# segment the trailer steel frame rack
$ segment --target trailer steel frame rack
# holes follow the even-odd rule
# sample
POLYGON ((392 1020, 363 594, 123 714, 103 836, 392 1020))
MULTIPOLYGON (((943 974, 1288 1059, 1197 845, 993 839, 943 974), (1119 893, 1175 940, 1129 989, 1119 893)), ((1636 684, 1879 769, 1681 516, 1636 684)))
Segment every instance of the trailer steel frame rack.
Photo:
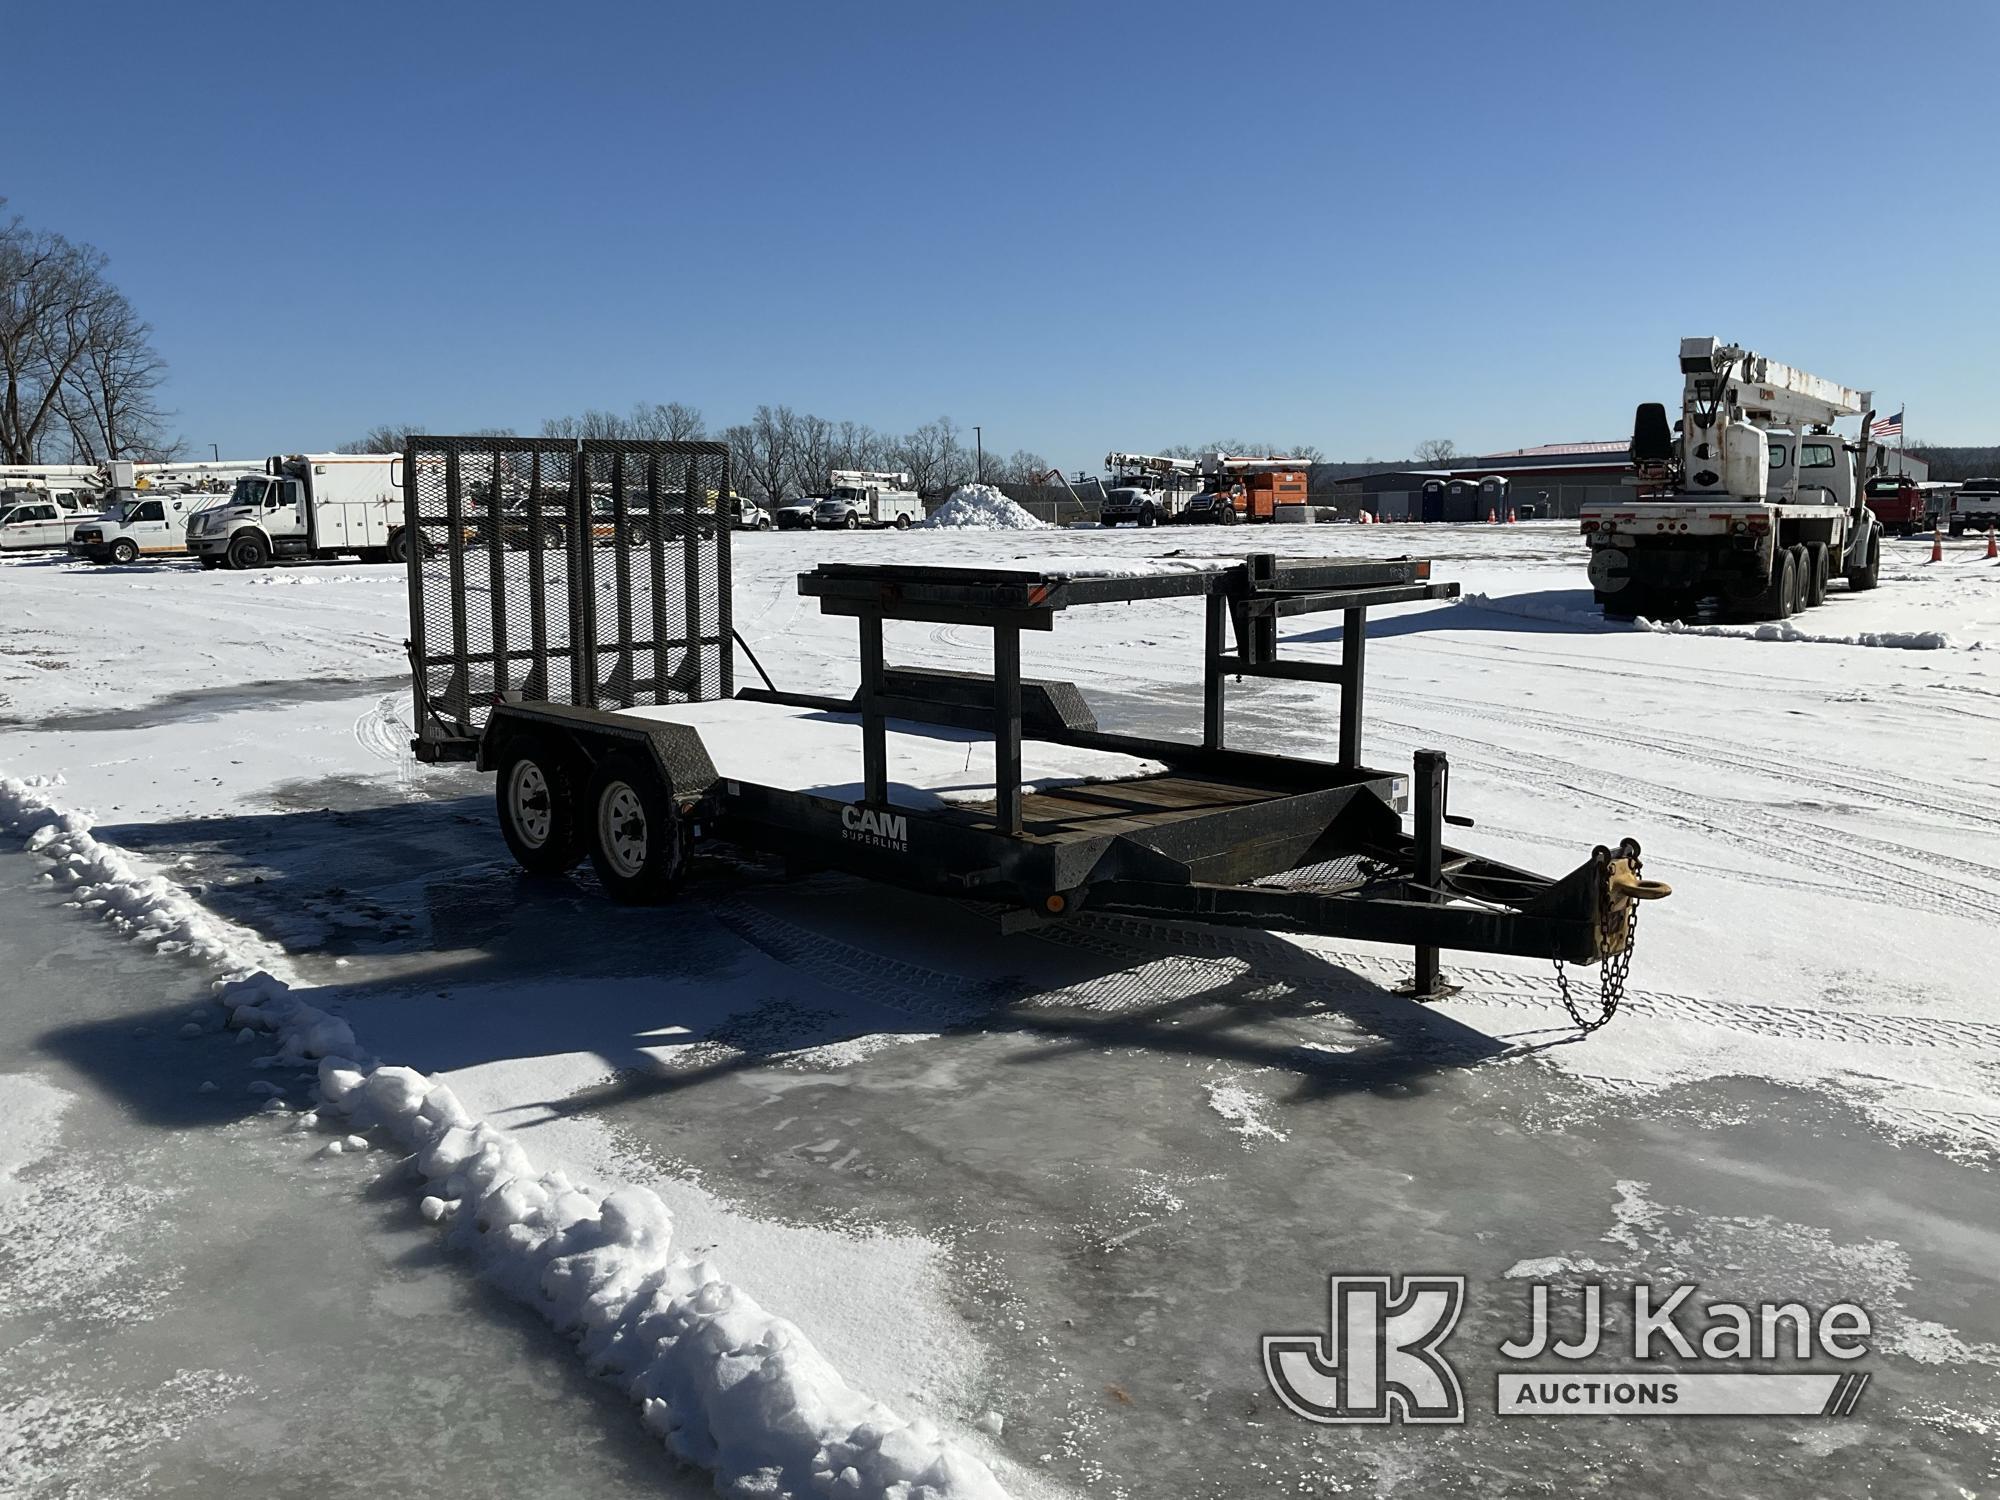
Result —
POLYGON ((998 901, 1011 928, 1094 910, 1409 944, 1416 952, 1415 994, 1439 992, 1438 950, 1449 948, 1591 963, 1628 954, 1634 901, 1667 892, 1637 877, 1637 845, 1604 848, 1557 880, 1445 846, 1448 774, 1442 753, 1418 752, 1413 782, 1361 762, 1367 612, 1372 606, 1455 597, 1457 585, 1430 581, 1427 560, 1333 561, 1256 555, 1243 558, 1050 569, 824 564, 798 578, 800 593, 859 623, 860 686, 851 700, 746 688, 735 699, 859 721, 863 769, 858 800, 719 773, 699 730, 671 705, 608 710, 498 696, 477 743, 479 767, 500 772, 496 795, 510 845, 529 869, 565 868, 587 850, 615 899, 657 901, 674 890, 693 838, 718 838, 812 868, 832 868, 918 890, 998 901), (1194 596, 1205 600, 1202 739, 1196 743, 1103 732, 1074 683, 1022 678, 1021 631, 1047 631, 1071 607, 1194 596), (1337 758, 1328 762, 1228 748, 1226 681, 1231 677, 1275 678, 1335 685, 1342 691, 1337 758), (888 750, 892 721, 991 732, 996 765, 990 802, 915 809, 892 802, 888 750), (957 624, 993 631, 991 675, 894 667, 884 657, 887 621, 957 624), (1163 764, 1163 773, 1023 791, 1023 739, 1133 756, 1163 764), (1294 615, 1340 612, 1344 626, 1338 662, 1281 659, 1277 623, 1294 615), (1405 834, 1401 812, 1414 800, 1413 831, 1405 834))

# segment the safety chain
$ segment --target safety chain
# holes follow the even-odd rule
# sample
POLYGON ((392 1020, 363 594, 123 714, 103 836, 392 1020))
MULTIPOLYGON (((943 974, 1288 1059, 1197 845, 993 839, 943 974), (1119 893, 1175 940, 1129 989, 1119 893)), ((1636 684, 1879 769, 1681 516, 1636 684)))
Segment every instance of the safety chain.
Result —
MULTIPOLYGON (((1635 948, 1640 901, 1628 898, 1625 939, 1620 951, 1602 961, 1599 998, 1600 1012, 1595 1018, 1586 1018, 1572 994, 1565 961, 1558 956, 1554 961, 1561 1000, 1573 1023, 1586 1035, 1606 1025, 1613 1017, 1621 1004, 1635 948)), ((1635 850, 1629 857, 1632 875, 1637 879, 1642 869, 1642 862, 1635 850)))

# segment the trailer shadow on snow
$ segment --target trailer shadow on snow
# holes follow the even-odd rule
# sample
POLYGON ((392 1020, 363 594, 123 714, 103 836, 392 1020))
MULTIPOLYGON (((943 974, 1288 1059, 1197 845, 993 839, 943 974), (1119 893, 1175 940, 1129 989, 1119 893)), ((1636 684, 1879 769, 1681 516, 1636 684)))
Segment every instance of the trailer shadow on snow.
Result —
POLYGON ((1003 937, 988 912, 971 904, 897 892, 837 874, 787 880, 776 866, 731 856, 699 860, 680 899, 666 908, 623 908, 604 900, 586 866, 568 880, 526 877, 498 849, 489 800, 473 796, 100 827, 100 838, 171 868, 212 912, 285 947, 317 1004, 349 1017, 364 1045, 387 1059, 434 1071, 593 1053, 603 1068, 567 1092, 522 1106, 527 1113, 578 1113, 680 1093, 767 1067, 824 1071, 874 1047, 946 1033, 1009 1036, 1008 1069, 1060 1062, 1080 1052, 1137 1051, 1286 1077, 1292 1104, 1362 1091, 1403 1098, 1422 1092, 1430 1075, 1522 1052, 1522 1038, 1498 1039, 1439 1014, 1300 947, 1277 973, 1209 951, 1195 928, 1099 932, 1089 922, 1003 937))

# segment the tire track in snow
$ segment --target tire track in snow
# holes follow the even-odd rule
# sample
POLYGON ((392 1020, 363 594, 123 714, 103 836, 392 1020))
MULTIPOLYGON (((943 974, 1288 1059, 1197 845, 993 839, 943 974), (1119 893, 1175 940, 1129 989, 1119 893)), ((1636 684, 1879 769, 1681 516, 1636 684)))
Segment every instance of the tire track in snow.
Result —
MULTIPOLYGON (((1801 1039, 2000 1053, 2000 1024, 1898 1014, 1823 1010, 1637 989, 1627 991, 1623 1006, 1632 1011, 1695 1021, 1737 1031, 1801 1039)), ((1408 977, 1404 960, 1372 952, 1335 948, 1304 949, 1259 934, 1085 913, 1064 926, 1038 929, 1036 937, 1110 956, 1145 960, 1163 949, 1199 948, 1212 962, 1232 957, 1274 976, 1318 977, 1313 971, 1328 961, 1361 975, 1377 976, 1384 987, 1408 977)), ((1449 977, 1463 986, 1455 1002, 1560 1010, 1560 993, 1555 977, 1452 963, 1449 977)), ((1597 987, 1572 975, 1572 986, 1582 1000, 1594 1002, 1597 987)))
MULTIPOLYGON (((1781 865, 1797 865, 1832 878, 1850 898, 1910 910, 1990 922, 2000 891, 1968 891, 1963 883, 1932 874, 1926 865, 1958 866, 1982 881, 2000 882, 2000 871, 1948 856, 1813 824, 1783 820, 1751 802, 1701 797, 1656 783, 1618 775, 1581 763, 1571 763, 1548 775, 1548 783, 1624 811, 1639 811, 1729 837, 1758 848, 1781 865), (1909 861, 1909 865, 1882 870, 1871 855, 1909 861), (1716 817, 1719 810, 1732 811, 1740 821, 1731 824, 1716 817)), ((1419 743, 1471 751, 1489 748, 1483 741, 1394 721, 1378 720, 1378 726, 1402 733, 1419 743)))
MULTIPOLYGON (((1433 694, 1416 695, 1387 690, 1373 696, 1409 708, 1442 707, 1460 717, 1550 733, 1559 737, 1589 740, 1624 749, 1635 748, 1734 773, 1760 772, 1782 780, 1781 769, 1765 764, 1768 749, 1707 737, 1700 740, 1671 739, 1604 727, 1603 722, 1544 710, 1519 710, 1478 700, 1459 699, 1433 694)), ((1842 788, 1857 791, 1882 803, 1955 818, 2000 829, 2000 814, 1989 804, 1961 797, 1943 789, 1918 795, 1880 777, 1867 767, 1816 759, 1815 765, 1842 788)))

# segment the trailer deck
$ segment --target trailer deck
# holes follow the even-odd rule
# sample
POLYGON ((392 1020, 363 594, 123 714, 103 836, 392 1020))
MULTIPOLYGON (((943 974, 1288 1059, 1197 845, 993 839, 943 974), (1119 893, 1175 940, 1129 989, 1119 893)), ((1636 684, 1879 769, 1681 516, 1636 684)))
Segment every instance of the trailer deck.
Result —
POLYGON ((1103 911, 1374 939, 1415 949, 1414 994, 1440 993, 1439 950, 1446 947, 1607 965, 1621 982, 1639 903, 1667 890, 1640 878, 1638 846, 1604 847, 1555 880, 1444 846, 1448 773, 1443 754, 1419 751, 1412 776, 1369 768, 1361 758, 1368 609, 1457 595, 1423 560, 1286 559, 1270 554, 1118 560, 1059 558, 1021 567, 824 563, 798 578, 799 593, 857 624, 860 682, 851 699, 780 691, 729 628, 727 537, 624 526, 625 513, 655 514, 662 493, 696 494, 698 468, 727 462, 720 445, 581 443, 560 466, 575 477, 559 527, 570 555, 553 569, 532 549, 525 584, 495 533, 469 540, 459 518, 468 449, 485 448, 492 470, 530 448, 539 473, 552 440, 413 439, 406 473, 444 476, 443 497, 411 492, 409 524, 433 546, 412 550, 412 626, 420 757, 471 757, 499 775, 495 801, 511 848, 525 868, 553 874, 588 854, 608 894, 625 901, 663 900, 675 891, 692 849, 706 839, 919 890, 998 903, 1013 926, 1103 911), (1165 598, 1203 600, 1200 739, 1177 740, 1104 732, 1076 683, 1023 678, 1020 633, 1052 630, 1066 609, 1165 598), (1336 734, 1327 758, 1272 755, 1227 744, 1227 682, 1247 676, 1326 684, 1341 692, 1336 734), (885 656, 885 625, 901 620, 990 630, 990 674, 894 666, 885 656), (1330 611, 1343 617, 1338 661, 1281 655, 1280 621, 1330 611), (490 650, 474 639, 469 565, 457 550, 485 552, 476 606, 491 617, 490 650), (733 691, 733 648, 742 647, 766 685, 733 691), (588 507, 615 517, 608 539, 575 522, 588 507), (450 623, 451 649, 434 650, 425 632, 432 620, 450 623), (512 687, 511 663, 536 664, 512 687))

